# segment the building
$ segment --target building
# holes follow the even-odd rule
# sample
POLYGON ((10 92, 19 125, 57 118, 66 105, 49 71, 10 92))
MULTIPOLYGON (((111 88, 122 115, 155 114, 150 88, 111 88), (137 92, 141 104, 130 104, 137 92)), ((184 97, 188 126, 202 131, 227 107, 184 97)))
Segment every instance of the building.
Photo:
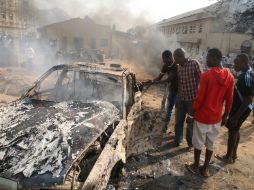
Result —
POLYGON ((224 55, 232 54, 241 52, 245 52, 250 55, 254 55, 254 43, 252 34, 241 33, 233 32, 225 32, 226 24, 220 15, 213 14, 210 10, 214 5, 207 7, 188 12, 171 18, 162 20, 161 22, 157 23, 157 27, 165 36, 169 37, 173 35, 177 36, 177 41, 187 52, 191 56, 195 58, 199 58, 207 52, 207 49, 215 47, 220 49, 224 55))
POLYGON ((38 30, 40 34, 41 38, 44 42, 46 41, 55 47, 55 51, 61 51, 65 52, 68 51, 79 51, 84 48, 93 49, 98 49, 104 51, 107 58, 117 57, 121 56, 121 47, 124 42, 128 41, 128 35, 125 33, 117 31, 109 26, 97 24, 93 20, 88 17, 83 18, 85 19, 79 18, 75 18, 61 22, 48 25, 43 27, 38 30))
POLYGON ((32 13, 30 7, 32 1, 26 0, 0 0, 0 46, 1 50, 0 54, 1 58, 1 65, 8 65, 17 63, 19 59, 20 55, 20 45, 21 39, 32 31, 31 29, 33 25, 32 13))
POLYGON ((30 8, 31 2, 28 0, 0 0, 0 32, 1 36, 7 35, 11 35, 15 37, 18 37, 23 34, 26 34, 31 27, 33 26, 32 13, 30 8))

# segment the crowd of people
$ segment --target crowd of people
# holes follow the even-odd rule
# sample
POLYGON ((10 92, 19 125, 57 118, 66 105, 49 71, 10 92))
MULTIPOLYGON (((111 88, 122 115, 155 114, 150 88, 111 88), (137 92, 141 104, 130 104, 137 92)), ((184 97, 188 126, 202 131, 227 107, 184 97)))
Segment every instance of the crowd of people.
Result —
POLYGON ((190 150, 194 149, 194 162, 185 165, 187 170, 194 174, 199 173, 206 178, 210 176, 208 167, 213 153, 213 147, 220 130, 220 126, 225 126, 228 130, 228 134, 227 151, 225 155, 221 155, 215 154, 214 157, 226 163, 234 163, 237 158, 237 150, 240 138, 240 129, 243 123, 251 113, 252 109, 252 101, 254 86, 254 76, 252 73, 251 65, 248 54, 242 53, 237 55, 233 62, 233 67, 238 75, 234 76, 229 69, 222 66, 222 62, 223 56, 220 50, 216 48, 209 49, 206 58, 206 65, 209 69, 203 73, 198 61, 186 57, 185 49, 179 48, 172 53, 166 49, 162 54, 162 59, 164 64, 159 75, 154 79, 143 82, 143 85, 166 83, 170 84, 165 122, 162 128, 162 133, 171 133, 173 129, 168 129, 169 124, 174 106, 176 115, 174 131, 174 140, 175 146, 180 146, 182 142, 184 125, 186 123, 187 127, 186 132, 186 141, 190 150), (202 168, 200 165, 200 157, 203 144, 206 147, 205 160, 202 168), (162 77, 167 74, 166 80, 162 77))

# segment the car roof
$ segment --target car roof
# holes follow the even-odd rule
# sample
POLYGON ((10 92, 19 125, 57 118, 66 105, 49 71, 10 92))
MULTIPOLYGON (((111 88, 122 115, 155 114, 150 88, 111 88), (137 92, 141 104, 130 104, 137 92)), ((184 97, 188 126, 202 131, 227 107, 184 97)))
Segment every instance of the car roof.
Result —
POLYGON ((75 62, 71 64, 67 64, 57 65, 53 67, 54 70, 58 70, 62 69, 73 70, 81 71, 94 72, 108 74, 117 76, 121 76, 129 74, 129 73, 128 69, 120 67, 122 66, 120 65, 114 64, 96 63, 79 62, 75 62))

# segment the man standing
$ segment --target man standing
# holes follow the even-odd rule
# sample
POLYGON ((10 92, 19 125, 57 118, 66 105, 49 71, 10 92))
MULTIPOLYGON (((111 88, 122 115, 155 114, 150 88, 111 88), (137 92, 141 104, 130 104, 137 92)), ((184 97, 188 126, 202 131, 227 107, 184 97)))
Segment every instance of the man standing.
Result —
POLYGON ((199 63, 195 60, 190 59, 185 57, 185 52, 183 49, 179 48, 174 51, 174 59, 177 65, 178 64, 179 64, 178 71, 178 100, 176 104, 177 109, 176 113, 175 136, 175 146, 179 146, 183 138, 183 128, 186 115, 187 114, 188 114, 187 119, 187 128, 186 139, 189 147, 191 148, 192 146, 192 141, 193 119, 193 113, 192 105, 197 93, 199 81, 201 73, 201 71, 199 63))
POLYGON ((239 132, 240 128, 251 112, 252 108, 252 101, 254 85, 254 79, 249 64, 249 59, 247 54, 239 54, 234 61, 234 68, 236 72, 242 71, 238 77, 234 92, 234 96, 232 108, 229 115, 228 121, 226 126, 228 129, 228 133, 227 152, 225 156, 214 155, 215 157, 227 163, 234 163, 237 158, 237 150, 240 138, 240 134, 239 132))
POLYGON ((30 68, 30 69, 34 67, 33 65, 33 61, 35 52, 33 48, 27 44, 25 50, 26 61, 28 61, 26 63, 28 68, 30 68))
POLYGON ((173 108, 175 104, 177 93, 178 86, 177 75, 177 70, 178 66, 173 61, 173 57, 171 51, 167 50, 165 50, 162 54, 162 59, 164 63, 164 64, 159 75, 154 80, 150 80, 143 83, 144 85, 151 84, 159 84, 169 82, 170 84, 170 91, 168 97, 167 111, 164 125, 162 129, 162 130, 165 134, 168 129, 168 125, 170 121, 173 108), (167 73, 168 77, 166 79, 162 80, 161 80, 166 73, 167 73))
POLYGON ((193 104, 193 108, 195 111, 194 119, 195 117, 193 132, 193 136, 192 140, 194 148, 194 163, 190 165, 186 165, 187 169, 193 173, 197 172, 199 168, 199 163, 202 147, 205 143, 206 148, 206 152, 204 166, 200 169, 200 173, 204 176, 208 178, 209 174, 208 168, 213 151, 213 146, 216 138, 219 133, 220 126, 225 124, 230 110, 232 105, 233 100, 234 78, 228 69, 221 67, 222 54, 219 49, 214 48, 209 50, 207 56, 207 65, 210 69, 210 70, 202 74, 200 80, 199 87, 197 95, 193 104), (222 116, 222 109, 225 101, 225 110, 222 116))

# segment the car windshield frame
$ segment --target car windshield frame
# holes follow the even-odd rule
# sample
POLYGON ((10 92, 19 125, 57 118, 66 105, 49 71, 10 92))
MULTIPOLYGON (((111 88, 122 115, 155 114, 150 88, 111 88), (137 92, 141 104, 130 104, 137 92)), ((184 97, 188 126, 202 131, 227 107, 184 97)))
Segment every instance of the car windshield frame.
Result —
MULTIPOLYGON (((68 101, 81 101, 85 102, 94 101, 106 101, 110 102, 116 106, 119 110, 122 116, 124 117, 126 111, 125 109, 125 105, 126 99, 128 99, 126 90, 127 89, 123 87, 126 86, 126 81, 125 76, 127 76, 123 73, 122 75, 116 75, 109 72, 108 73, 106 72, 98 71, 95 69, 93 70, 74 67, 75 68, 55 66, 47 71, 45 74, 34 83, 33 87, 29 89, 25 95, 21 98, 28 98, 37 100, 41 100, 57 102, 68 101), (41 92, 38 90, 46 80, 50 77, 52 73, 57 73, 55 72, 59 72, 57 80, 55 84, 55 88, 61 83, 63 82, 63 77, 65 77, 60 74, 64 75, 64 71, 65 72, 83 73, 87 75, 94 76, 94 80, 96 84, 96 79, 100 78, 100 82, 107 82, 119 87, 118 92, 118 93, 122 93, 118 95, 118 101, 115 102, 104 99, 103 98, 95 100, 81 100, 73 98, 74 99, 56 100, 52 100, 44 98, 41 97, 41 92)), ((52 90, 54 89, 50 89, 48 91, 52 90)))

